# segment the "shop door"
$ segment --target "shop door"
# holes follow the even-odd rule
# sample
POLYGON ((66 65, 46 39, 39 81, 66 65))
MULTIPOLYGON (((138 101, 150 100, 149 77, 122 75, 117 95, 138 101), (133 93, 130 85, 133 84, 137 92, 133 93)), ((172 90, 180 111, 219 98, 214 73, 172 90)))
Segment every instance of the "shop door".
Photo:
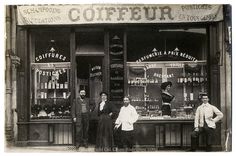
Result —
POLYGON ((102 81, 102 63, 103 57, 85 56, 80 56, 76 58, 77 65, 76 84, 76 89, 75 87, 76 93, 76 97, 80 96, 79 95, 79 90, 84 89, 86 92, 86 98, 89 98, 90 103, 94 105, 94 109, 90 114, 89 138, 89 143, 94 144, 95 144, 96 134, 97 121, 98 117, 97 115, 98 109, 98 104, 100 99, 100 95, 99 95, 103 88, 102 81))

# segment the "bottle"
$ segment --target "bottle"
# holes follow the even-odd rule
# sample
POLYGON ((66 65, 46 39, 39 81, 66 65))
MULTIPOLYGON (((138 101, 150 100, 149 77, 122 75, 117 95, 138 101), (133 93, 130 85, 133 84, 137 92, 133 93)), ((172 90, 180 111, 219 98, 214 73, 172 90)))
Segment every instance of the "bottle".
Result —
POLYGON ((66 89, 68 89, 68 82, 65 82, 64 87, 66 89))
POLYGON ((53 79, 52 84, 52 89, 55 89, 55 81, 53 79))
POLYGON ((63 92, 63 98, 66 99, 66 92, 63 92))
POLYGON ((193 82, 197 81, 196 80, 196 76, 194 72, 193 74, 193 82))
POLYGON ((48 89, 51 89, 52 88, 51 84, 52 86, 51 81, 51 79, 48 84, 48 89))
POLYGON ((44 99, 44 92, 41 92, 41 99, 44 99))
POLYGON ((192 82, 191 75, 192 74, 188 73, 187 80, 190 84, 192 82))
POLYGON ((155 83, 158 83, 158 79, 155 79, 155 83))
POLYGON ((184 93, 184 101, 187 101, 187 93, 184 93))
POLYGON ((193 93, 190 93, 190 101, 192 101, 194 96, 193 97, 193 93))
POLYGON ((43 89, 44 89, 44 84, 42 82, 40 88, 43 89))
POLYGON ((63 84, 60 84, 60 89, 63 89, 63 84))
POLYGON ((200 74, 196 73, 196 82, 199 83, 199 75, 200 74))
POLYGON ((184 81, 184 83, 187 83, 187 78, 185 76, 184 81))
POLYGON ((204 81, 204 76, 205 75, 201 74, 200 79, 200 83, 203 83, 204 81))
POLYGON ((181 82, 179 83, 183 83, 183 78, 181 77, 179 81, 181 82))
POLYGON ((56 89, 59 89, 60 86, 59 83, 56 82, 56 89))
POLYGON ((47 89, 47 83, 45 81, 45 89, 47 89))

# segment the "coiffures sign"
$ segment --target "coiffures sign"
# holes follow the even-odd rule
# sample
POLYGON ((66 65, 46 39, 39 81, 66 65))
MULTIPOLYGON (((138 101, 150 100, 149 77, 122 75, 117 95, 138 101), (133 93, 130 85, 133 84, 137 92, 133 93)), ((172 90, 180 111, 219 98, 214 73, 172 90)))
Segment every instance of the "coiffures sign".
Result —
POLYGON ((78 24, 115 23, 169 23, 192 22, 205 22, 218 21, 223 20, 223 6, 221 5, 196 4, 190 5, 176 5, 166 4, 168 5, 160 4, 88 4, 82 5, 36 5, 18 6, 18 15, 17 13, 18 21, 18 25, 59 25, 78 24))

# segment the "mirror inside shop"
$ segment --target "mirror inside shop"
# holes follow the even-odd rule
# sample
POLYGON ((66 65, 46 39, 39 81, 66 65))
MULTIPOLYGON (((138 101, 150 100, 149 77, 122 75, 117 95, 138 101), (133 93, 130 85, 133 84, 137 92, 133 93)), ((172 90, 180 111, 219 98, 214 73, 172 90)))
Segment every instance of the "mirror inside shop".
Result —
POLYGON ((174 119, 193 119, 195 111, 197 106, 201 104, 201 95, 207 92, 207 76, 206 61, 165 61, 161 62, 127 62, 128 90, 128 94, 131 99, 131 103, 136 109, 139 115, 139 119, 167 119, 165 118, 174 119), (163 109, 163 105, 170 105, 170 112, 166 114, 163 109), (172 100, 166 101, 162 95, 168 94, 172 100), (162 87, 165 82, 169 83, 169 87, 162 87), (169 88, 166 90, 164 89, 169 88))

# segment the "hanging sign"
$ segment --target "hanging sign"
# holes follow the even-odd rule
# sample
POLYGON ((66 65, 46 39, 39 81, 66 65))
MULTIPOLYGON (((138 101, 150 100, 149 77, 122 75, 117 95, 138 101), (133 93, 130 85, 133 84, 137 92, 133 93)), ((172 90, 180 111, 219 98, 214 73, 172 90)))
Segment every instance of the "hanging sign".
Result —
POLYGON ((87 5, 40 5, 18 6, 17 12, 18 25, 55 25, 84 24, 111 23, 171 23, 206 22, 219 21, 223 20, 223 5, 197 4, 186 5, 156 4, 92 4, 87 5))

